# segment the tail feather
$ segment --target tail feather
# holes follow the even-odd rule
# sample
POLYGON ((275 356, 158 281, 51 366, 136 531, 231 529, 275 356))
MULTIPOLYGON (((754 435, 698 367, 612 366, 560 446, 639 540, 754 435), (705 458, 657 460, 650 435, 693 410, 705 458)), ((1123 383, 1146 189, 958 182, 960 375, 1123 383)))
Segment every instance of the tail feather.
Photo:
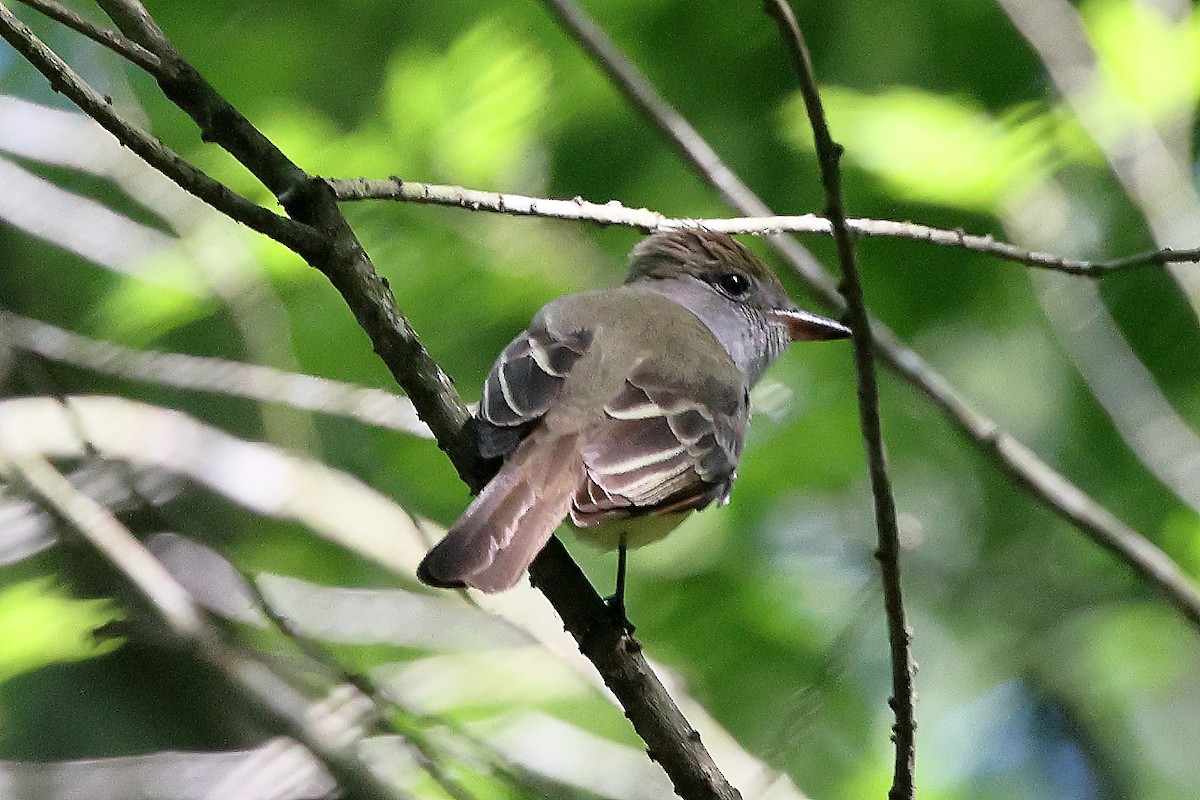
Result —
POLYGON ((470 586, 492 594, 514 586, 569 511, 572 497, 582 477, 576 437, 548 437, 535 434, 521 444, 493 479, 468 507, 439 543, 432 548, 418 568, 417 575, 423 583, 442 588, 470 586))

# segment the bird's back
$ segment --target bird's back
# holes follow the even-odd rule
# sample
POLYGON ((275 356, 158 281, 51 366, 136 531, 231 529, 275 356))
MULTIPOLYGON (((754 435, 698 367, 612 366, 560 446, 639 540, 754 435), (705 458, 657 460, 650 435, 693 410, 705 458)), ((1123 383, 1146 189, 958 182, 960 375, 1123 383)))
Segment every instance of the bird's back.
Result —
POLYGON ((571 335, 583 308, 590 323, 591 344, 567 376, 562 392, 563 401, 551 412, 557 417, 552 424, 569 424, 572 428, 593 423, 598 408, 621 392, 634 369, 656 375, 661 383, 677 387, 681 392, 711 386, 737 387, 738 391, 713 398, 722 413, 735 414, 745 382, 730 357, 705 324, 685 307, 661 295, 624 286, 616 288, 570 295, 554 300, 540 312, 551 335, 562 338, 571 335))

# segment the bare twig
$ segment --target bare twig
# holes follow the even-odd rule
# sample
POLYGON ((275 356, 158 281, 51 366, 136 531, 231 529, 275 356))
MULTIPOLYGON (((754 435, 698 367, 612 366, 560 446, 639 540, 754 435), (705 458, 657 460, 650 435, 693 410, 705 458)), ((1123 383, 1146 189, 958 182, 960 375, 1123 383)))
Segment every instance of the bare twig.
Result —
POLYGON ((765 10, 777 22, 788 48, 813 133, 827 204, 826 214, 831 223, 843 278, 840 286, 847 302, 847 317, 853 334, 860 418, 874 500, 878 539, 876 557, 880 564, 891 654, 893 694, 890 703, 895 715, 893 738, 896 750, 893 783, 888 796, 893 800, 910 800, 914 795, 915 730, 913 676, 915 667, 911 653, 911 635, 903 605, 899 559, 900 547, 895 505, 888 473, 881 427, 872 338, 850 230, 846 223, 839 162, 843 150, 831 136, 804 36, 789 5, 782 0, 766 0, 765 10))
POLYGON ((298 252, 312 252, 320 247, 321 239, 308 226, 278 215, 247 200, 199 170, 154 137, 127 121, 113 110, 110 99, 96 91, 40 40, 4 6, 0 3, 0 35, 50 81, 52 87, 66 96, 134 152, 185 190, 228 216, 298 252))
POLYGON ((126 379, 286 405, 310 411, 352 418, 360 422, 432 439, 426 426, 420 422, 410 400, 393 393, 304 374, 291 373, 269 367, 204 356, 143 351, 89 338, 46 323, 0 310, 0 344, 15 346, 47 359, 68 363, 126 379))
MULTIPOLYGON (((696 173, 715 188, 725 201, 744 215, 752 217, 770 217, 776 215, 728 166, 691 124, 661 96, 638 69, 617 47, 602 29, 572 0, 543 0, 543 4, 557 18, 564 29, 594 60, 621 92, 627 101, 643 114, 646 120, 656 127, 696 173)), ((833 278, 811 254, 790 237, 773 237, 767 241, 801 276, 817 296, 838 311, 843 311, 845 306, 833 278)))
MULTIPOLYGON (((1048 75, 1084 130, 1105 157, 1115 178, 1144 218, 1158 246, 1191 245, 1200 216, 1200 197, 1195 189, 1191 153, 1175 153, 1149 117, 1137 112, 1122 115, 1120 126, 1114 124, 1114 107, 1121 92, 1113 90, 1090 42, 1079 9, 1067 0, 997 0, 997 5, 1006 14, 1044 65, 1048 75)), ((1175 269, 1170 271, 1196 313, 1200 315, 1200 275, 1175 269)), ((1186 118, 1178 120, 1181 128, 1191 128, 1186 118)))
POLYGON ((414 760, 452 800, 478 800, 447 772, 438 754, 422 736, 415 736, 409 731, 402 731, 390 722, 385 706, 390 706, 408 716, 410 712, 397 703, 367 675, 348 670, 322 645, 301 633, 289 618, 276 609, 253 578, 239 571, 245 587, 258 607, 277 630, 291 642, 303 656, 333 672, 340 682, 354 689, 374 706, 373 723, 374 733, 399 735, 409 748, 414 760))
POLYGON ((53 514, 88 543, 134 586, 168 633, 200 659, 224 675, 252 706, 272 720, 280 729, 303 743, 348 790, 360 797, 375 800, 401 800, 407 795, 381 782, 354 753, 354 740, 311 718, 311 707, 290 685, 263 664, 237 651, 225 642, 188 593, 150 552, 105 508, 74 488, 48 461, 21 448, 8 448, 0 441, 0 473, 24 486, 53 514))
POLYGON ((161 63, 158 57, 138 44, 129 40, 113 31, 99 26, 76 12, 52 0, 17 0, 25 5, 35 9, 50 18, 109 49, 150 73, 154 74, 159 68, 161 63))
MULTIPOLYGON (((1184 571, 1153 543, 1124 523, 1058 472, 961 396, 949 381, 873 316, 870 324, 879 357, 934 404, 987 457, 1014 482, 1093 541, 1108 550, 1156 590, 1200 631, 1200 590, 1184 571)), ((571 0, 543 0, 563 24, 565 31, 580 42, 633 104, 666 135, 692 168, 719 191, 729 204, 748 216, 769 217, 775 214, 715 155, 710 146, 658 93, 598 27, 571 0)), ((823 303, 840 313, 846 305, 827 270, 791 237, 774 237, 767 240, 823 303)))
MULTIPOLYGON (((644 208, 629 208, 616 201, 593 203, 578 197, 568 200, 543 198, 403 180, 396 177, 385 179, 331 179, 327 181, 340 201, 384 199, 514 215, 593 222, 602 225, 620 225, 648 232, 681 228, 701 228, 733 234, 772 235, 784 233, 832 234, 831 221, 820 214, 718 218, 677 218, 644 208)), ((1107 261, 1092 261, 1067 258, 1044 252, 1026 250, 988 235, 938 228, 918 223, 864 218, 845 218, 846 228, 853 233, 873 237, 913 240, 990 255, 1001 260, 1083 277, 1100 278, 1120 272, 1172 263, 1200 262, 1200 248, 1181 250, 1156 250, 1107 261)))
POLYGON ((375 707, 375 733, 401 736, 410 747, 415 761, 454 800, 474 800, 473 795, 445 767, 440 753, 421 726, 434 726, 452 731, 492 773, 502 780, 520 796, 534 793, 540 797, 549 796, 566 799, 583 795, 578 788, 514 764, 452 717, 430 716, 410 708, 386 686, 379 683, 371 675, 348 668, 324 645, 307 635, 271 602, 257 581, 247 574, 240 573, 253 600, 278 631, 290 641, 303 656, 333 674, 336 680, 355 689, 375 707), (396 725, 392 716, 393 712, 419 724, 396 725))

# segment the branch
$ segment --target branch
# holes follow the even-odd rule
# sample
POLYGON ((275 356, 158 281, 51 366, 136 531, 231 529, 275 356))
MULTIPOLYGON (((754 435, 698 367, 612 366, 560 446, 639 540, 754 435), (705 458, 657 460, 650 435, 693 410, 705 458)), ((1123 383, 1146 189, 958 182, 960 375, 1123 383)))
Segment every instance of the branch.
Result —
POLYGON ((292 643, 302 656, 329 673, 340 683, 355 690, 373 706, 373 730, 376 734, 400 736, 411 749, 414 761, 454 800, 477 800, 444 765, 443 756, 448 746, 443 742, 438 746, 425 731, 425 727, 434 726, 450 732, 471 751, 470 759, 484 762, 485 767, 520 796, 528 794, 531 789, 539 795, 567 800, 585 794, 578 788, 514 763, 452 717, 436 717, 413 709, 385 684, 379 682, 369 674, 348 668, 325 645, 306 634, 267 597, 258 581, 229 563, 229 568, 237 572, 248 601, 258 608, 275 629, 292 643), (396 725, 394 713, 420 721, 422 725, 396 725))
MULTIPOLYGON (((873 316, 869 321, 877 354, 898 374, 932 402, 994 465, 1034 498, 1119 559, 1160 594, 1200 632, 1200 591, 1193 580, 1153 543, 1124 523, 1058 472, 961 396, 949 381, 873 316)), ((688 164, 742 214, 757 217, 774 216, 772 211, 727 167, 690 125, 658 93, 597 26, 568 0, 543 0, 565 28, 598 63, 633 105, 667 136, 688 164)), ((777 237, 767 240, 819 300, 839 313, 847 307, 831 276, 817 260, 791 237, 777 237)))
POLYGON ((131 380, 285 405, 309 411, 352 418, 364 424, 386 428, 426 438, 432 438, 428 428, 420 422, 409 398, 378 389, 363 387, 310 375, 294 373, 259 365, 201 356, 143 351, 89 338, 46 323, 0 310, 0 345, 14 346, 47 359, 68 363, 98 372, 131 380))
MULTIPOLYGON (((599 204, 578 197, 568 200, 543 198, 403 180, 395 177, 386 179, 328 179, 338 201, 381 199, 436 205, 519 216, 531 216, 630 227, 646 232, 684 228, 701 228, 733 234, 772 235, 784 233, 832 234, 830 219, 818 214, 716 218, 677 218, 644 208, 629 208, 616 201, 599 204)), ((864 218, 845 218, 844 223, 851 233, 880 238, 897 238, 968 250, 1022 265, 1084 277, 1101 278, 1115 273, 1172 263, 1200 262, 1200 248, 1181 250, 1157 250, 1106 261, 1093 261, 1065 258, 1049 253, 1027 250, 988 235, 972 234, 959 230, 942 229, 918 223, 864 218)))
POLYGON ((831 137, 807 45, 790 6, 782 0, 766 0, 765 11, 776 20, 788 48, 813 133, 830 220, 843 277, 841 287, 847 302, 846 316, 853 334, 861 429, 866 451, 878 533, 876 557, 880 564, 889 637, 893 693, 890 703, 896 718, 892 733, 896 751, 893 783, 888 795, 891 800, 911 800, 914 795, 915 726, 913 677, 915 666, 910 650, 911 636, 902 599, 899 557, 900 545, 894 497, 888 476, 880 419, 878 390, 874 365, 874 348, 850 230, 846 222, 839 163, 843 149, 831 137))
POLYGON ((217 92, 177 50, 141 4, 135 0, 96 0, 101 7, 125 35, 154 53, 161 60, 161 67, 155 76, 165 96, 192 118, 199 127, 202 141, 217 143, 261 181, 295 218, 288 200, 303 202, 311 178, 217 92))
POLYGON ((52 0, 17 0, 22 3, 99 44, 109 49, 150 73, 155 75, 162 64, 157 56, 136 43, 129 40, 115 32, 97 25, 76 12, 52 0))
MULTIPOLYGON (((1174 142, 1135 112, 1112 115, 1113 88, 1100 65, 1078 11, 1067 2, 1044 0, 1034 3, 1001 0, 998 4, 1025 38, 1080 123, 1106 157, 1112 173, 1143 218, 1157 246, 1190 240, 1200 219, 1200 201, 1185 163, 1191 148, 1190 135, 1174 142)), ((1128 448, 1154 477, 1192 508, 1200 512, 1200 438, 1175 409, 1106 306, 1097 288, 1032 281, 1043 310, 1066 352, 1128 448)), ((1080 208, 1053 225, 1038 215, 1007 214, 1006 227, 1016 238, 1034 242, 1047 242, 1080 208)), ((1200 288, 1194 271, 1175 267, 1167 270, 1180 286, 1195 312, 1200 314, 1200 288)), ((1173 131, 1191 130, 1195 111, 1178 116, 1168 128, 1173 131)), ((1033 187, 1033 197, 1045 188, 1033 187)))
POLYGON ((225 642, 188 593, 163 566, 107 509, 79 492, 45 459, 0 442, 0 473, 26 487, 56 518, 90 545, 133 586, 159 619, 162 629, 197 658, 212 666, 240 691, 246 701, 273 722, 276 727, 305 744, 345 789, 359 797, 375 800, 400 800, 407 796, 380 781, 354 753, 354 739, 312 717, 312 707, 288 684, 263 664, 240 653, 225 642))
POLYGON ((113 110, 110 99, 100 94, 32 33, 8 8, 0 3, 0 35, 47 79, 54 90, 63 94, 131 150, 182 188, 228 216, 298 252, 310 252, 320 246, 320 238, 307 226, 280 216, 247 200, 199 170, 154 137, 127 121, 113 110))
MULTIPOLYGON (((1122 107, 1091 45, 1078 9, 1066 0, 997 0, 997 4, 1027 41, 1082 128, 1104 156, 1116 180, 1142 214, 1157 245, 1168 246, 1191 242, 1200 219, 1200 199, 1194 186, 1190 135, 1174 149, 1188 152, 1175 152, 1151 120, 1142 113, 1124 113, 1119 126, 1114 125, 1114 107, 1122 107)), ((1171 272, 1196 314, 1200 314, 1200 281, 1194 273, 1171 272)), ((1180 130, 1189 129, 1194 115, 1189 108, 1176 122, 1180 130)))

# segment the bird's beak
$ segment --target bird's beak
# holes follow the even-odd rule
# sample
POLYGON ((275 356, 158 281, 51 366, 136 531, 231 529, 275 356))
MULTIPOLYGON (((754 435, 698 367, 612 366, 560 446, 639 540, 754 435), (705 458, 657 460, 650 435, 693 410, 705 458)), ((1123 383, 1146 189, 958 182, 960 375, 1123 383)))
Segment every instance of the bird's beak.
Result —
POLYGON ((771 309, 767 315, 774 321, 785 326, 788 330, 790 341, 809 341, 843 339, 851 336, 851 330, 846 326, 834 320, 804 311, 792 309, 771 309))

